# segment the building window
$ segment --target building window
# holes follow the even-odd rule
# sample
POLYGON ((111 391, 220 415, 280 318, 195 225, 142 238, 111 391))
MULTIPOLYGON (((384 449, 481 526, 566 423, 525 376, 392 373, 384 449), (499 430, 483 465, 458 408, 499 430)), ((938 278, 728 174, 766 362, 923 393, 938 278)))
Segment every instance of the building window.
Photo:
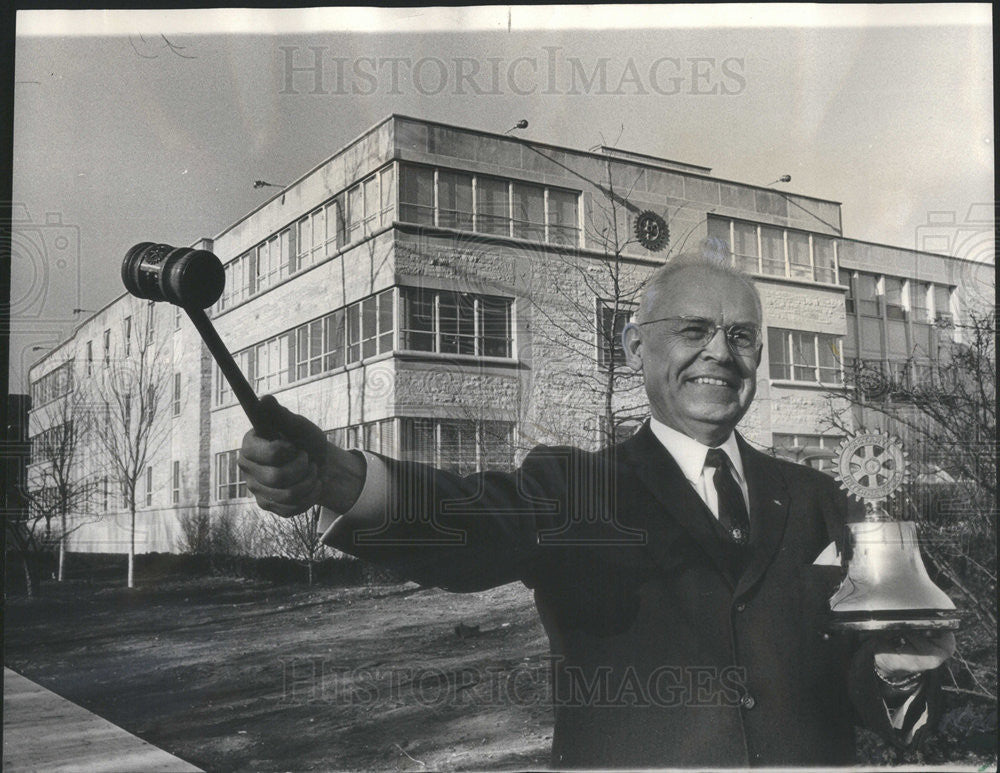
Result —
POLYGON ((512 469, 514 458, 514 426, 512 422, 498 421, 478 421, 458 419, 403 418, 402 422, 401 455, 404 459, 426 463, 462 474, 468 474, 483 470, 512 469))
POLYGON ((251 355, 254 391, 260 394, 269 392, 289 382, 289 372, 291 368, 291 334, 287 333, 257 344, 251 351, 251 355))
POLYGON ((470 231, 473 230, 473 198, 472 175, 441 170, 438 179, 438 226, 470 231))
POLYGON ((289 269, 293 273, 312 264, 312 222, 311 215, 306 215, 297 222, 296 227, 295 236, 296 254, 294 263, 289 269))
POLYGON ((334 429, 325 433, 328 440, 339 447, 344 448, 362 448, 369 451, 393 456, 398 455, 395 440, 395 419, 390 418, 334 429))
MULTIPOLYGON (((234 354, 237 363, 256 392, 261 393, 371 357, 393 351, 395 347, 395 289, 388 289, 234 354)), ((513 350, 512 315, 513 300, 509 298, 416 288, 400 288, 400 322, 402 337, 399 344, 401 350, 488 357, 511 358, 513 350)), ((217 365, 215 403, 222 406, 233 399, 232 391, 217 365)))
POLYGON ((865 316, 874 317, 880 317, 879 300, 881 294, 879 287, 878 276, 860 272, 856 275, 855 286, 855 295, 858 313, 865 316))
MULTIPOLYGON (((395 211, 395 178, 393 167, 389 166, 355 185, 268 238, 225 266, 226 290, 215 305, 216 314, 274 286, 290 276, 327 258, 333 257, 345 246, 375 232, 377 228, 392 223, 395 211)), ((429 209, 433 215, 433 200, 429 209)), ((429 188, 433 195, 433 182, 429 188)))
POLYGON ((401 168, 400 181, 400 219, 407 222, 425 225, 435 225, 434 216, 435 209, 434 178, 434 172, 432 168, 405 165, 401 168))
POLYGON ((513 184, 513 233, 515 237, 536 241, 545 241, 545 208, 544 203, 545 189, 541 186, 517 182, 513 184))
POLYGON ((246 481, 242 471, 238 466, 237 462, 239 451, 233 450, 216 454, 216 495, 218 500, 222 501, 247 497, 248 493, 246 481))
POLYGON ((364 208, 363 219, 364 225, 363 232, 366 237, 374 233, 378 228, 380 209, 379 184, 378 176, 373 176, 363 181, 363 188, 364 208))
POLYGON ((180 306, 174 306, 174 327, 175 331, 180 329, 181 324, 182 312, 180 306))
MULTIPOLYGON (((340 194, 324 206, 326 256, 330 257, 346 244, 357 242, 393 221, 395 208, 395 192, 393 168, 390 166, 352 186, 345 194, 340 194)), ((433 216, 433 172, 430 180, 408 180, 415 185, 402 188, 400 206, 401 212, 412 206, 423 207, 433 216), (418 200, 419 204, 411 204, 410 200, 418 200)), ((314 218, 310 225, 313 244, 317 242, 320 223, 314 218)))
POLYGON ((475 356, 477 347, 476 318, 476 300, 474 296, 457 293, 437 293, 437 307, 439 335, 439 352, 475 356))
POLYGON ((400 173, 400 219, 407 222, 532 240, 573 246, 579 244, 579 192, 449 170, 403 164, 400 173))
POLYGON ((617 367, 624 365, 626 361, 622 338, 622 333, 626 324, 630 322, 637 308, 637 304, 619 300, 616 308, 612 301, 598 299, 597 308, 598 363, 600 367, 606 368, 613 364, 617 367))
MULTIPOLYGON (((394 289, 388 289, 246 349, 233 355, 241 369, 257 393, 271 391, 278 387, 332 370, 365 358, 392 351, 394 347, 394 289)), ((216 365, 216 405, 224 405, 234 397, 220 369, 216 365)))
POLYGON ((906 311, 904 307, 903 290, 904 283, 902 279, 895 277, 885 276, 883 279, 883 287, 887 318, 891 320, 904 320, 907 318, 906 311))
POLYGON ((361 240, 362 232, 364 209, 364 201, 362 197, 362 186, 359 184, 348 190, 347 207, 348 233, 348 242, 351 243, 361 240))
POLYGON ((375 296, 371 296, 348 307, 348 329, 349 333, 348 352, 352 362, 357 360, 357 348, 360 344, 360 358, 362 359, 393 350, 393 290, 387 290, 375 296), (352 328, 357 337, 351 335, 352 328))
POLYGON ((795 231, 788 231, 786 235, 789 263, 790 277, 812 279, 813 273, 811 261, 810 240, 809 234, 795 231))
POLYGON ((708 221, 708 237, 722 240, 728 245, 733 257, 733 265, 746 272, 832 283, 837 280, 837 247, 835 238, 813 233, 742 221, 709 216, 708 221))
POLYGON ((832 474, 835 468, 836 450, 845 437, 838 435, 801 434, 773 433, 772 444, 777 455, 795 462, 806 464, 816 469, 832 474))
MULTIPOLYGON (((942 333, 934 328, 931 322, 938 319, 938 307, 943 306, 946 310, 940 319, 951 321, 949 288, 895 276, 856 272, 849 285, 851 289, 846 299, 846 309, 848 313, 848 337, 845 350, 848 356, 857 355, 866 360, 900 363, 915 358, 934 359, 942 333)), ((900 378, 905 379, 907 375, 897 368, 900 378)), ((845 271, 840 281, 848 285, 845 271)))
POLYGON ((574 192, 549 188, 548 193, 548 211, 547 224, 548 228, 547 241, 551 243, 572 246, 578 246, 580 233, 578 212, 579 202, 579 196, 574 192))
MULTIPOLYGON (((224 405, 234 398, 230 385, 217 364, 216 367, 216 405, 224 405)), ((249 382, 253 383, 254 376, 251 367, 251 350, 244 350, 234 354, 234 358, 240 370, 249 382)))
POLYGON ((476 196, 477 232, 509 236, 511 218, 510 214, 509 185, 507 181, 488 177, 477 177, 476 196))
POLYGON ((837 274, 836 265, 836 246, 833 238, 811 234, 814 275, 817 282, 835 283, 837 274))
POLYGON ((336 215, 333 211, 333 203, 314 211, 298 221, 295 236, 296 258, 290 269, 290 273, 312 266, 327 256, 331 256, 337 252, 336 233, 336 215), (329 242, 329 250, 325 249, 329 242), (327 233, 328 222, 330 231, 327 233), (328 221, 328 211, 330 216, 328 221))
POLYGON ((64 363, 31 384, 32 408, 38 408, 43 404, 68 394, 73 388, 73 360, 64 363))
MULTIPOLYGON (((344 309, 340 309, 323 318, 323 337, 322 342, 323 364, 322 370, 326 371, 341 367, 346 363, 346 314, 344 309)), ((310 322, 310 341, 312 342, 312 331, 310 322)), ((310 374, 312 374, 312 368, 310 364, 310 374)))
POLYGON ((148 507, 152 505, 153 483, 153 471, 152 466, 146 466, 145 483, 145 505, 148 507))
POLYGON ((708 236, 722 241, 730 246, 734 266, 747 273, 760 273, 758 236, 756 224, 709 217, 708 222, 708 236))
POLYGON ((510 357, 512 351, 511 298, 406 287, 401 289, 401 349, 407 350, 494 357, 510 357))
POLYGON ((176 416, 180 415, 181 409, 181 372, 174 373, 173 384, 173 396, 172 403, 173 415, 176 416))
POLYGON ((763 274, 779 276, 786 276, 784 230, 768 226, 759 226, 759 237, 761 249, 761 265, 763 274))
POLYGON ((324 327, 323 320, 315 320, 310 323, 297 328, 295 332, 295 355, 296 379, 302 379, 318 374, 323 371, 324 341, 324 327))
POLYGON ((73 421, 69 420, 39 432, 30 438, 30 462, 34 463, 46 461, 56 461, 65 457, 66 451, 73 438, 73 421))
POLYGON ((92 375, 93 369, 93 342, 89 339, 86 343, 86 373, 88 376, 92 375))
POLYGON ((132 318, 130 315, 125 317, 123 326, 124 348, 124 355, 126 358, 130 357, 131 351, 132 318))
POLYGON ((768 354, 770 378, 778 380, 789 380, 814 383, 837 384, 842 383, 841 365, 841 336, 775 328, 768 328, 768 354))
POLYGON ((933 289, 934 317, 935 321, 945 323, 949 323, 953 322, 953 315, 951 305, 951 293, 948 287, 934 284, 933 289))
POLYGON ((181 476, 180 469, 180 461, 174 460, 172 466, 172 483, 171 500, 173 504, 178 504, 180 499, 181 476))
POLYGON ((380 172, 380 226, 387 226, 393 222, 395 213, 395 201, 396 195, 394 181, 394 168, 390 166, 380 172))
POLYGON ((387 290, 376 296, 371 296, 347 307, 345 311, 347 340, 346 344, 347 362, 352 363, 377 354, 391 351, 393 347, 393 290, 387 290))
POLYGON ((855 282, 854 278, 850 272, 845 270, 840 272, 840 284, 846 288, 845 299, 845 311, 849 314, 856 314, 855 282))
POLYGON ((107 475, 101 479, 101 487, 102 511, 107 512, 109 505, 109 481, 107 475))
POLYGON ((910 306, 912 319, 916 323, 926 323, 932 321, 930 314, 929 302, 928 298, 930 285, 926 282, 910 281, 910 306))
POLYGON ((106 367, 109 364, 110 360, 111 334, 110 329, 106 329, 103 334, 103 341, 104 361, 106 367))
POLYGON ((260 292, 278 283, 291 273, 290 269, 292 261, 291 250, 291 228, 286 228, 270 238, 256 248, 256 261, 254 267, 251 294, 255 291, 260 292))
POLYGON ((348 242, 347 221, 345 210, 346 194, 340 194, 324 207, 326 230, 325 253, 326 257, 332 257, 348 242))

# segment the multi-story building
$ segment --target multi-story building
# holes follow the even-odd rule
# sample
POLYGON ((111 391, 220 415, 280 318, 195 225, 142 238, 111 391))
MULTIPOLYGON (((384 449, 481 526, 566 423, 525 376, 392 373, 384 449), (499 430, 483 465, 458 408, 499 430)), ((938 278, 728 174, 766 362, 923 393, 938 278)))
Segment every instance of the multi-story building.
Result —
MULTIPOLYGON (((642 389, 626 372, 614 337, 636 305, 640 283, 656 266, 705 240, 753 275, 763 297, 766 334, 757 397, 741 428, 751 441, 801 459, 841 441, 822 421, 857 360, 889 372, 906 360, 931 365, 943 337, 954 336, 933 321, 964 313, 961 259, 847 239, 842 235, 840 203, 716 178, 708 168, 605 147, 590 153, 393 114, 219 234, 194 245, 214 251, 225 264, 226 290, 209 314, 258 394, 274 393, 284 405, 311 418, 337 441, 464 470, 512 464, 524 449, 539 442, 570 442, 592 447, 632 426, 644 410, 642 389)), ((237 448, 250 424, 181 310, 122 296, 81 324, 72 336, 31 369, 34 435, 45 429, 44 407, 70 389, 121 365, 130 319, 143 318, 157 333, 168 386, 162 401, 169 429, 138 481, 138 551, 176 550, 182 517, 252 504, 236 465, 237 448)), ((126 540, 119 498, 111 493, 95 507, 108 515, 73 534, 74 549, 122 550, 126 540)))

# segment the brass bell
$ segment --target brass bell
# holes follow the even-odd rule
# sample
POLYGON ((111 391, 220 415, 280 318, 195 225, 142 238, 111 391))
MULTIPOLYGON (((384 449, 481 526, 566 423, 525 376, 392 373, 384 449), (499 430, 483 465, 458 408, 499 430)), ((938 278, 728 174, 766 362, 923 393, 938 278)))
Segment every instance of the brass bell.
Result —
POLYGON ((848 524, 851 534, 852 553, 847 575, 830 600, 833 628, 859 630, 922 629, 956 629, 959 624, 954 603, 929 577, 919 552, 915 523, 910 521, 870 520, 848 524))
POLYGON ((907 629, 955 629, 960 626, 954 603, 929 577, 919 552, 916 525, 913 521, 893 521, 881 505, 903 482, 906 471, 906 454, 899 441, 886 433, 862 430, 841 444, 837 460, 837 477, 847 491, 865 504, 865 521, 847 524, 851 540, 851 553, 846 577, 830 600, 831 628, 867 631, 907 629))

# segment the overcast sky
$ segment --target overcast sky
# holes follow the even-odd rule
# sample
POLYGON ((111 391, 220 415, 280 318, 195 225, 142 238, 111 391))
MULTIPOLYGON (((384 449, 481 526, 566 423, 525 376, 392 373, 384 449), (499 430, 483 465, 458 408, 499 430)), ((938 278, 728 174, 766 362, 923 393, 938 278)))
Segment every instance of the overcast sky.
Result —
POLYGON ((14 131, 14 199, 23 228, 15 231, 12 300, 11 392, 22 390, 25 367, 73 329, 73 308, 95 310, 122 293, 119 275, 122 256, 133 243, 149 240, 183 245, 220 232, 275 191, 251 187, 255 178, 287 185, 392 112, 500 133, 527 118, 526 138, 585 150, 602 143, 709 167, 717 177, 764 185, 790 173, 785 190, 843 202, 844 236, 911 247, 932 213, 951 212, 961 224, 972 205, 992 202, 994 188, 991 24, 988 5, 764 8, 512 8, 246 12, 36 12, 18 14, 14 131), (299 68, 318 63, 323 71, 288 71, 288 62, 299 68))

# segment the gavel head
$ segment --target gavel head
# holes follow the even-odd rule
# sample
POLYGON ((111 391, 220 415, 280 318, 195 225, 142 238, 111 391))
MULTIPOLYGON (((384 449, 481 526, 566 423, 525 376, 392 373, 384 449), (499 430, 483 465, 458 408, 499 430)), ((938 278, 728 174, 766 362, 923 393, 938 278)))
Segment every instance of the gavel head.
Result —
POLYGON ((225 283, 225 273, 221 261, 212 252, 189 248, 176 248, 169 245, 145 242, 134 245, 127 253, 122 264, 121 273, 123 282, 128 292, 136 297, 159 301, 164 300, 181 307, 205 309, 215 303, 222 294, 225 283))

